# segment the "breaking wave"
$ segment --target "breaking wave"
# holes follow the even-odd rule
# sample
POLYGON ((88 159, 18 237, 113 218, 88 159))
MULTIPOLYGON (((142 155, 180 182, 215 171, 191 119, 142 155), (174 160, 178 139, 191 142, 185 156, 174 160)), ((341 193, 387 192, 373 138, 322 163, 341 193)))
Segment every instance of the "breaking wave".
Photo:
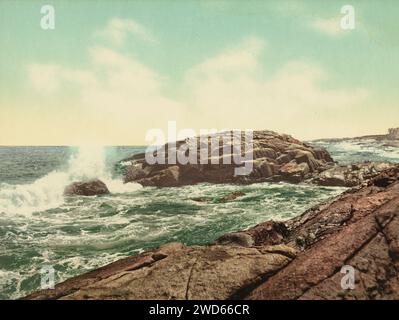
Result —
POLYGON ((0 213, 11 214, 22 214, 27 215, 33 212, 42 211, 58 207, 64 203, 64 198, 63 193, 66 186, 72 182, 98 178, 102 180, 107 186, 111 193, 123 193, 136 191, 141 188, 141 185, 132 183, 124 184, 122 180, 113 178, 111 172, 106 168, 105 155, 105 148, 101 146, 80 146, 77 154, 72 155, 65 170, 54 170, 43 177, 30 184, 14 185, 4 183, 0 184, 0 213))

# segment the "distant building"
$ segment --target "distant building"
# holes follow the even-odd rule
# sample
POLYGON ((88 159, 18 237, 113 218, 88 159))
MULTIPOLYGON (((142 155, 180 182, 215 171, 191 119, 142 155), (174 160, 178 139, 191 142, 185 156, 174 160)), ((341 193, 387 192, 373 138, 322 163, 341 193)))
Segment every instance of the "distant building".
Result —
POLYGON ((388 130, 388 134, 387 138, 393 140, 399 140, 399 128, 391 128, 389 129, 388 130))

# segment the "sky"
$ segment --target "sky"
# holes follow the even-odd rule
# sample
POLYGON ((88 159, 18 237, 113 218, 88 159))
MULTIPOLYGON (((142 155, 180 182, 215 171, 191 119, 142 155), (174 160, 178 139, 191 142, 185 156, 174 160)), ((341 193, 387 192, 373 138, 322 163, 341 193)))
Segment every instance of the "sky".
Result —
POLYGON ((128 1, 76 0, 72 1, 0 0, 0 145, 78 145, 82 144, 123 145, 145 145, 148 130, 160 128, 166 133, 168 121, 176 121, 178 130, 188 128, 197 132, 201 129, 267 129, 290 134, 297 138, 306 140, 331 137, 344 137, 383 133, 389 128, 399 126, 398 86, 399 68, 399 6, 395 0, 325 1, 216 1, 164 0, 128 1), (346 30, 339 26, 345 14, 340 11, 345 4, 354 7, 355 29, 346 30), (52 5, 55 13, 54 29, 41 28, 42 5, 52 5))

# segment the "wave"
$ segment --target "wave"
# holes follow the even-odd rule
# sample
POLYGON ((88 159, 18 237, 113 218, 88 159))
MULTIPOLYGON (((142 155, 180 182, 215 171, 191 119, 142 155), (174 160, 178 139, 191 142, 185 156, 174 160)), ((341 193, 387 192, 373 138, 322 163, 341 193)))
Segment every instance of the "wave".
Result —
POLYGON ((387 145, 385 141, 378 141, 370 139, 365 140, 365 139, 360 140, 350 139, 352 140, 336 141, 320 141, 315 143, 316 145, 320 145, 327 149, 335 160, 337 160, 339 163, 348 164, 365 161, 388 162, 399 163, 399 148, 394 146, 387 145))
POLYGON ((34 212, 43 211, 61 206, 64 202, 64 198, 63 193, 66 186, 71 183, 77 181, 82 181, 97 178, 102 180, 107 186, 111 193, 122 193, 133 192, 141 188, 141 185, 133 183, 124 184, 122 180, 113 178, 111 172, 106 168, 105 155, 105 148, 101 146, 81 146, 76 154, 72 155, 68 162, 67 168, 62 171, 55 170, 43 177, 30 184, 18 185, 12 185, 5 183, 0 184, 0 213, 7 214, 20 214, 27 215, 34 212))

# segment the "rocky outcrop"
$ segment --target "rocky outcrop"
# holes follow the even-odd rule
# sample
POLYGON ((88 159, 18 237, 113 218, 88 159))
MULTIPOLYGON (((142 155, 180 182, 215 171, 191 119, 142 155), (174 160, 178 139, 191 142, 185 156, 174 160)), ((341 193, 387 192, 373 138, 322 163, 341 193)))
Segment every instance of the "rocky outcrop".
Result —
POLYGON ((228 246, 216 245, 208 247, 195 246, 191 247, 186 247, 180 244, 165 245, 157 250, 147 252, 136 257, 125 259, 83 276, 68 280, 56 286, 55 290, 46 290, 30 295, 27 299, 170 299, 228 299, 238 297, 261 282, 263 276, 274 273, 289 263, 295 256, 295 249, 288 246, 265 246, 261 248, 248 248, 236 246, 228 246))
POLYGON ((329 201, 310 209, 300 216, 285 222, 268 221, 247 230, 228 234, 220 238, 213 245, 186 247, 181 244, 172 244, 119 261, 84 275, 70 279, 56 286, 55 290, 41 291, 26 297, 30 299, 234 299, 399 299, 399 166, 386 170, 371 179, 361 187, 356 187, 329 201), (351 290, 340 285, 345 274, 341 273, 344 267, 354 269, 354 286, 351 290))
POLYGON ((249 183, 265 181, 278 181, 299 182, 309 178, 315 173, 327 168, 333 164, 333 160, 326 150, 319 148, 313 147, 290 136, 269 131, 254 131, 253 135, 252 146, 243 132, 225 132, 216 134, 204 140, 200 137, 165 145, 151 154, 155 157, 166 160, 149 164, 144 153, 135 155, 122 161, 125 166, 125 182, 137 182, 145 186, 157 186, 162 187, 188 185, 202 182, 219 183, 249 183), (250 168, 247 175, 237 174, 235 169, 246 166, 250 168), (187 163, 174 161, 185 158, 187 163), (205 157, 201 158, 201 153, 205 151, 205 157), (251 151, 252 157, 246 157, 251 151), (172 156, 169 161, 169 155, 176 155, 176 157, 172 156))
MULTIPOLYGON (((125 182, 135 181, 145 186, 172 187, 203 182, 218 183, 252 183, 268 181, 283 181, 293 183, 297 183, 305 181, 324 186, 335 186, 350 187, 359 186, 385 170, 395 165, 389 164, 368 162, 350 165, 337 165, 326 150, 314 147, 299 141, 290 136, 269 131, 255 131, 253 135, 253 142, 252 159, 244 159, 238 164, 232 160, 242 153, 251 152, 243 134, 239 145, 235 144, 229 153, 223 153, 224 149, 221 145, 216 156, 209 151, 208 156, 204 164, 193 164, 189 163, 181 164, 177 161, 172 164, 168 163, 170 153, 188 152, 189 146, 193 143, 188 140, 177 142, 175 146, 167 144, 153 154, 165 156, 165 163, 159 163, 149 164, 146 159, 145 154, 137 154, 121 162, 125 165, 125 182), (250 164, 251 171, 245 175, 237 175, 235 169, 246 165, 250 164), (223 163, 227 158, 231 163, 223 163)), ((234 137, 233 133, 225 133, 215 135, 221 142, 225 136, 234 137)), ((196 138, 197 144, 196 155, 200 154, 200 138, 196 138)), ((212 140, 208 139, 207 148, 211 149, 212 140)), ((232 137, 231 141, 236 141, 232 137)))
POLYGON ((94 180, 87 181, 81 182, 75 182, 67 186, 64 191, 64 195, 69 196, 75 195, 84 196, 88 196, 101 195, 110 193, 107 187, 101 180, 96 179, 94 180))
POLYGON ((363 183, 368 181, 379 174, 383 171, 387 169, 395 167, 395 164, 382 163, 364 162, 366 163, 361 163, 349 165, 337 165, 330 168, 314 175, 312 182, 319 185, 327 186, 331 186, 352 187, 361 185, 363 183))
POLYGON ((250 299, 399 299, 399 293, 399 241, 399 170, 396 166, 371 180, 368 185, 358 190, 350 190, 332 202, 318 206, 306 212, 302 215, 286 223, 288 234, 282 242, 286 244, 294 245, 301 250, 294 261, 278 273, 270 277, 246 297, 250 299), (341 273, 343 265, 353 267, 355 272, 355 278, 354 289, 342 289, 341 281, 345 274, 341 273))
POLYGON ((247 246, 253 246, 275 245, 283 243, 285 238, 288 236, 288 229, 284 222, 267 221, 247 230, 238 232, 229 233, 224 235, 215 241, 216 244, 234 245, 247 246))

